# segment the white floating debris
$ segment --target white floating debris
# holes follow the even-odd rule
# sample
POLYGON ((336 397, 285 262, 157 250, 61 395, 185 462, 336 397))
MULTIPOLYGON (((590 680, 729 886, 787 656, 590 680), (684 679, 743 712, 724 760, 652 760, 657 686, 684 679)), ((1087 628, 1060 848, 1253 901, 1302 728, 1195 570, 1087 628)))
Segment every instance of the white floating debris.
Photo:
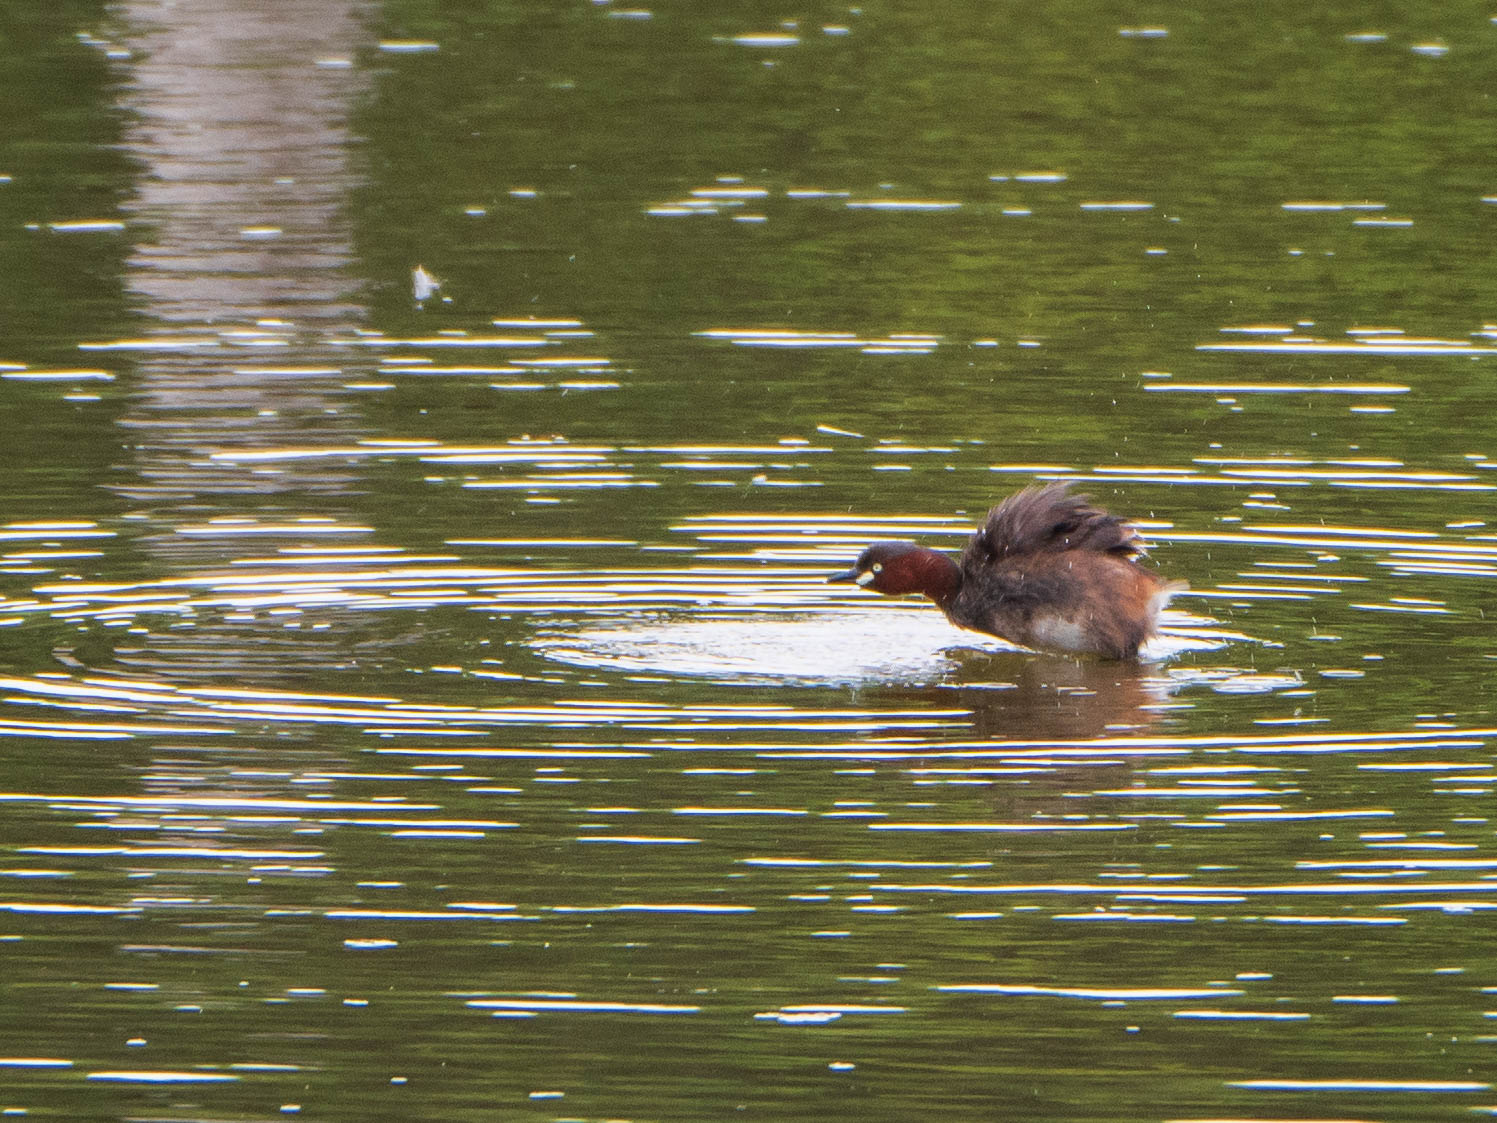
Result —
POLYGON ((415 300, 418 304, 423 303, 437 293, 441 287, 441 282, 421 265, 417 264, 412 271, 413 295, 415 300))

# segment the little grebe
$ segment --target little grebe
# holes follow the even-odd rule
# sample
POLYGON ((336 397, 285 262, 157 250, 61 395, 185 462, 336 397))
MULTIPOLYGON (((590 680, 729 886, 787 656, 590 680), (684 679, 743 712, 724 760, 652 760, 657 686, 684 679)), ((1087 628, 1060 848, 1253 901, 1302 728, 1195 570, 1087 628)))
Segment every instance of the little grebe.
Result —
POLYGON ((1165 580, 1133 563, 1134 556, 1145 554, 1145 545, 1131 524, 1092 505, 1087 496, 1070 493, 1065 482, 1023 489, 992 508, 965 545, 958 563, 946 554, 909 542, 878 543, 863 550, 852 569, 828 578, 832 582, 852 582, 888 595, 921 593, 933 600, 954 624, 1032 648, 1123 659, 1135 657, 1141 644, 1155 634, 1161 608, 1186 584, 1165 580))

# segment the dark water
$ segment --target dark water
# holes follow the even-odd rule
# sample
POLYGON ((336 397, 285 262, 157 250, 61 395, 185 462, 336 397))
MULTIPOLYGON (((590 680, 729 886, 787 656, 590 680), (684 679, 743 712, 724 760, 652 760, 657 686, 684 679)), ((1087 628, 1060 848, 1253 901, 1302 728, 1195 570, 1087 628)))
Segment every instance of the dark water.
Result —
POLYGON ((0 153, 0 395, 6 491, 0 536, 0 1111, 60 1119, 604 1119, 1425 1120, 1497 1115, 1492 581, 1497 572, 1490 424, 1497 324, 1490 96, 1497 23, 1466 6, 749 6, 288 1, 280 4, 69 1, 5 14, 0 153), (934 609, 823 583, 870 539, 907 536, 954 548, 988 503, 1029 481, 1070 478, 1146 531, 1160 571, 1191 584, 1139 665, 1071 663, 952 630, 934 609))

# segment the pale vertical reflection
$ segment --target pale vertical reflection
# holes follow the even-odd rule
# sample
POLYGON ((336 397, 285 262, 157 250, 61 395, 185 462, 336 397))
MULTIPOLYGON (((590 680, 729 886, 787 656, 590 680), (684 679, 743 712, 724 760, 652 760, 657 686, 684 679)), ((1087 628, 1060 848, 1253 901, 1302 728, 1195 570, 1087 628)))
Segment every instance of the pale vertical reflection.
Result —
MULTIPOLYGON (((351 242, 345 212, 350 185, 348 116, 364 80, 350 61, 365 39, 363 0, 284 0, 273 5, 248 5, 230 0, 126 0, 115 10, 130 57, 122 65, 121 103, 127 114, 126 146, 139 167, 134 196, 123 205, 136 243, 125 281, 145 316, 159 326, 138 340, 114 341, 105 353, 124 351, 135 358, 140 390, 136 411, 122 422, 135 432, 140 483, 125 488, 131 496, 163 504, 194 504, 200 518, 205 497, 233 493, 341 492, 347 476, 325 464, 289 465, 272 474, 219 468, 209 455, 226 447, 252 448, 350 437, 348 407, 331 396, 344 380, 337 355, 306 340, 307 326, 314 321, 319 333, 355 326, 363 310, 349 301, 351 242)), ((182 541, 167 533, 161 549, 211 560, 224 560, 222 548, 204 540, 182 541)), ((175 520, 170 510, 161 510, 168 532, 175 520)))
MULTIPOLYGON (((358 328, 364 312, 347 295, 356 285, 346 202, 353 184, 349 114, 366 81, 352 60, 368 39, 365 0, 281 0, 268 6, 228 0, 124 0, 113 9, 128 56, 118 61, 126 146, 138 169, 133 196, 123 204, 133 248, 124 282, 148 325, 136 339, 84 341, 84 349, 134 373, 134 408, 121 419, 134 457, 115 486, 141 506, 138 541, 168 573, 229 566, 241 557, 246 543, 219 519, 242 514, 246 495, 272 514, 274 547, 368 535, 336 505, 357 478, 344 463, 325 460, 295 461, 260 472, 214 458, 226 449, 345 444, 360 437, 362 425, 344 390, 346 354, 325 341, 358 328)), ((325 638, 276 627, 247 640, 243 630, 215 615, 154 633, 141 661, 194 675, 249 677, 275 672, 287 662, 329 664, 338 654, 325 638)))
POLYGON ((260 320, 271 314, 348 320, 360 310, 339 298, 347 279, 339 273, 353 257, 342 211, 351 180, 347 123, 352 98, 364 83, 351 58, 365 40, 363 0, 282 0, 269 7, 217 0, 180 4, 164 0, 127 0, 116 8, 132 53, 122 97, 132 116, 127 144, 144 166, 127 213, 150 224, 150 241, 137 246, 128 283, 155 319, 190 329, 260 320))

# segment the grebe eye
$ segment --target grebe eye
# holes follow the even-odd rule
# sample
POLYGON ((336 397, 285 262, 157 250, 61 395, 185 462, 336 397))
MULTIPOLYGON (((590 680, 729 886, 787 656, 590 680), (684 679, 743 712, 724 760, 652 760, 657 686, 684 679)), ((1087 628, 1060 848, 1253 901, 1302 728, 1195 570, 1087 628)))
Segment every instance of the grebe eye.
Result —
POLYGON ((871 571, 875 573, 880 573, 883 567, 881 563, 874 563, 871 567, 871 571))

